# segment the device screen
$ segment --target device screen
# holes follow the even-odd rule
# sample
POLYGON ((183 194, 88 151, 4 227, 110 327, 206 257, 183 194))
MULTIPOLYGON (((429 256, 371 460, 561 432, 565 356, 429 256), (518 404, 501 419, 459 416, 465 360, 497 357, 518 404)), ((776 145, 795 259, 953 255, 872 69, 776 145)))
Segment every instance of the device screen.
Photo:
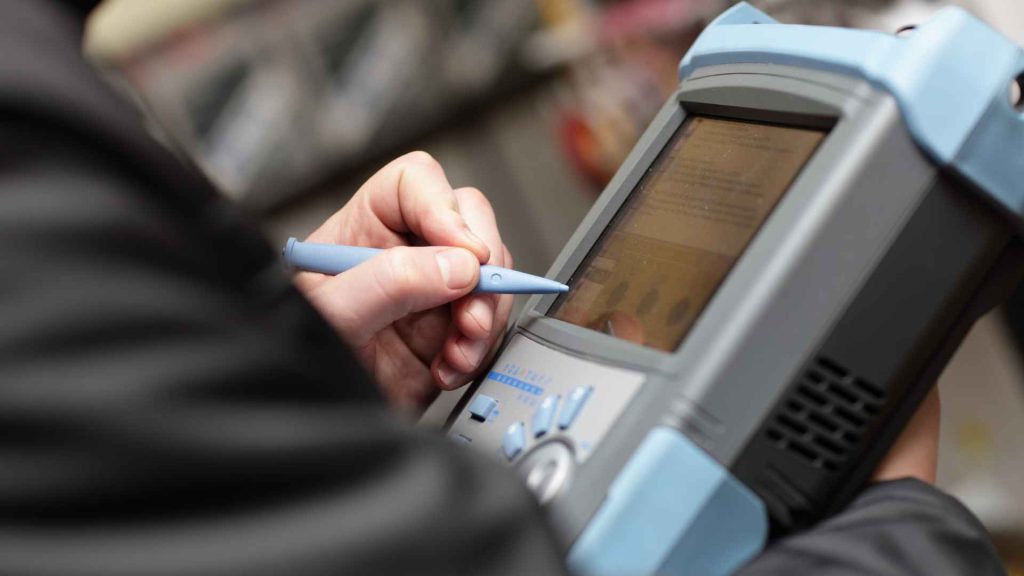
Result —
POLYGON ((707 117, 691 117, 677 131, 569 281, 571 290, 557 299, 547 313, 555 318, 664 351, 676 349, 748 244, 826 135, 827 131, 707 117))

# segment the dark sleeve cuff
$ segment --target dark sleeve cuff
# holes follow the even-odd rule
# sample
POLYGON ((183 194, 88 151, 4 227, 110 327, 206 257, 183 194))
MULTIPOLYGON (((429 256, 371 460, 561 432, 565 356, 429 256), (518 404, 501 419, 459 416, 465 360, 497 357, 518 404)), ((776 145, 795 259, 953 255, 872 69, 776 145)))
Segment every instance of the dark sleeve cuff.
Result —
POLYGON ((977 518, 956 499, 932 486, 914 479, 903 479, 871 485, 844 511, 809 530, 775 542, 740 573, 744 576, 811 574, 819 576, 859 575, 935 575, 964 576, 1006 575, 1005 571, 989 535, 977 518))

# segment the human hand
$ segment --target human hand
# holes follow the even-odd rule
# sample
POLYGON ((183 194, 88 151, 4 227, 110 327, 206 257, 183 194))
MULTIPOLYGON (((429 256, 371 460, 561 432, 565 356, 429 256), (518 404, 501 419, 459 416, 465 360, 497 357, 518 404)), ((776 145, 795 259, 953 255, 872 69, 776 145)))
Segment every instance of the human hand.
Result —
POLYGON ((308 237, 307 241, 383 248, 387 251, 348 271, 334 277, 308 272, 297 273, 295 283, 353 350, 365 368, 374 375, 385 396, 396 406, 421 407, 432 399, 439 388, 451 390, 467 383, 483 364, 507 325, 512 306, 511 295, 470 294, 477 284, 481 263, 512 268, 511 256, 501 239, 491 206, 481 192, 472 188, 452 189, 440 165, 426 153, 415 152, 394 160, 369 179, 345 206, 308 237))
POLYGON ((940 403, 937 385, 921 404, 917 411, 877 468, 872 479, 873 483, 910 477, 919 479, 927 483, 934 483, 936 479, 940 422, 940 403))

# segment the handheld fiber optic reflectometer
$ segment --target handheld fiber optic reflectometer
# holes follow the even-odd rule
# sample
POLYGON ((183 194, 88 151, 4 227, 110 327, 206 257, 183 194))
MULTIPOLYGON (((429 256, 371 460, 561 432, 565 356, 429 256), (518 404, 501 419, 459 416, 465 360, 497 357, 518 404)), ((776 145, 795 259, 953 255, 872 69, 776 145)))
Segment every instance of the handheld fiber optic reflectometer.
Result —
POLYGON ((944 9, 909 35, 778 24, 757 9, 740 3, 707 27, 680 65, 680 84, 547 275, 571 286, 568 293, 533 298, 510 332, 491 369, 442 417, 447 435, 508 465, 541 500, 568 549, 568 565, 579 574, 729 574, 757 554, 770 538, 809 526, 855 497, 929 389, 974 320, 1009 293, 1024 267, 1019 236, 1024 220, 1024 113, 1011 102, 1010 88, 1024 76, 1024 51, 961 9, 944 9))

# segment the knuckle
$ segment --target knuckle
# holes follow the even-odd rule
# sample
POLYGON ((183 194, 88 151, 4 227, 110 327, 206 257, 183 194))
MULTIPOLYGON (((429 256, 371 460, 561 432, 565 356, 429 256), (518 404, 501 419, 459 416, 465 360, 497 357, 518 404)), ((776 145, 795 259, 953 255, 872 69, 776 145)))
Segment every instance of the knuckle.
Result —
POLYGON ((387 300, 396 305, 402 304, 416 285, 416 262, 411 248, 403 247, 397 247, 388 250, 385 254, 384 265, 376 279, 380 290, 387 300))
POLYGON ((430 154, 424 151, 413 151, 402 156, 401 161, 405 164, 411 166, 417 166, 429 169, 440 169, 440 163, 430 154))
POLYGON ((491 203, 484 193, 476 187, 465 187, 458 190, 458 195, 460 203, 468 203, 479 209, 487 210, 493 214, 493 208, 491 203))
POLYGON ((458 202, 447 181, 443 167, 435 158, 426 152, 417 151, 406 154, 398 160, 401 177, 399 188, 409 206, 411 211, 421 213, 429 213, 435 211, 458 211, 458 202))
POLYGON ((481 190, 475 187, 470 186, 468 187, 463 187, 458 189, 459 194, 469 200, 483 204, 489 204, 488 200, 481 190))
POLYGON ((404 286, 412 284, 415 276, 415 259, 411 248, 403 247, 398 247, 389 250, 389 258, 387 262, 391 279, 394 284, 404 286))

